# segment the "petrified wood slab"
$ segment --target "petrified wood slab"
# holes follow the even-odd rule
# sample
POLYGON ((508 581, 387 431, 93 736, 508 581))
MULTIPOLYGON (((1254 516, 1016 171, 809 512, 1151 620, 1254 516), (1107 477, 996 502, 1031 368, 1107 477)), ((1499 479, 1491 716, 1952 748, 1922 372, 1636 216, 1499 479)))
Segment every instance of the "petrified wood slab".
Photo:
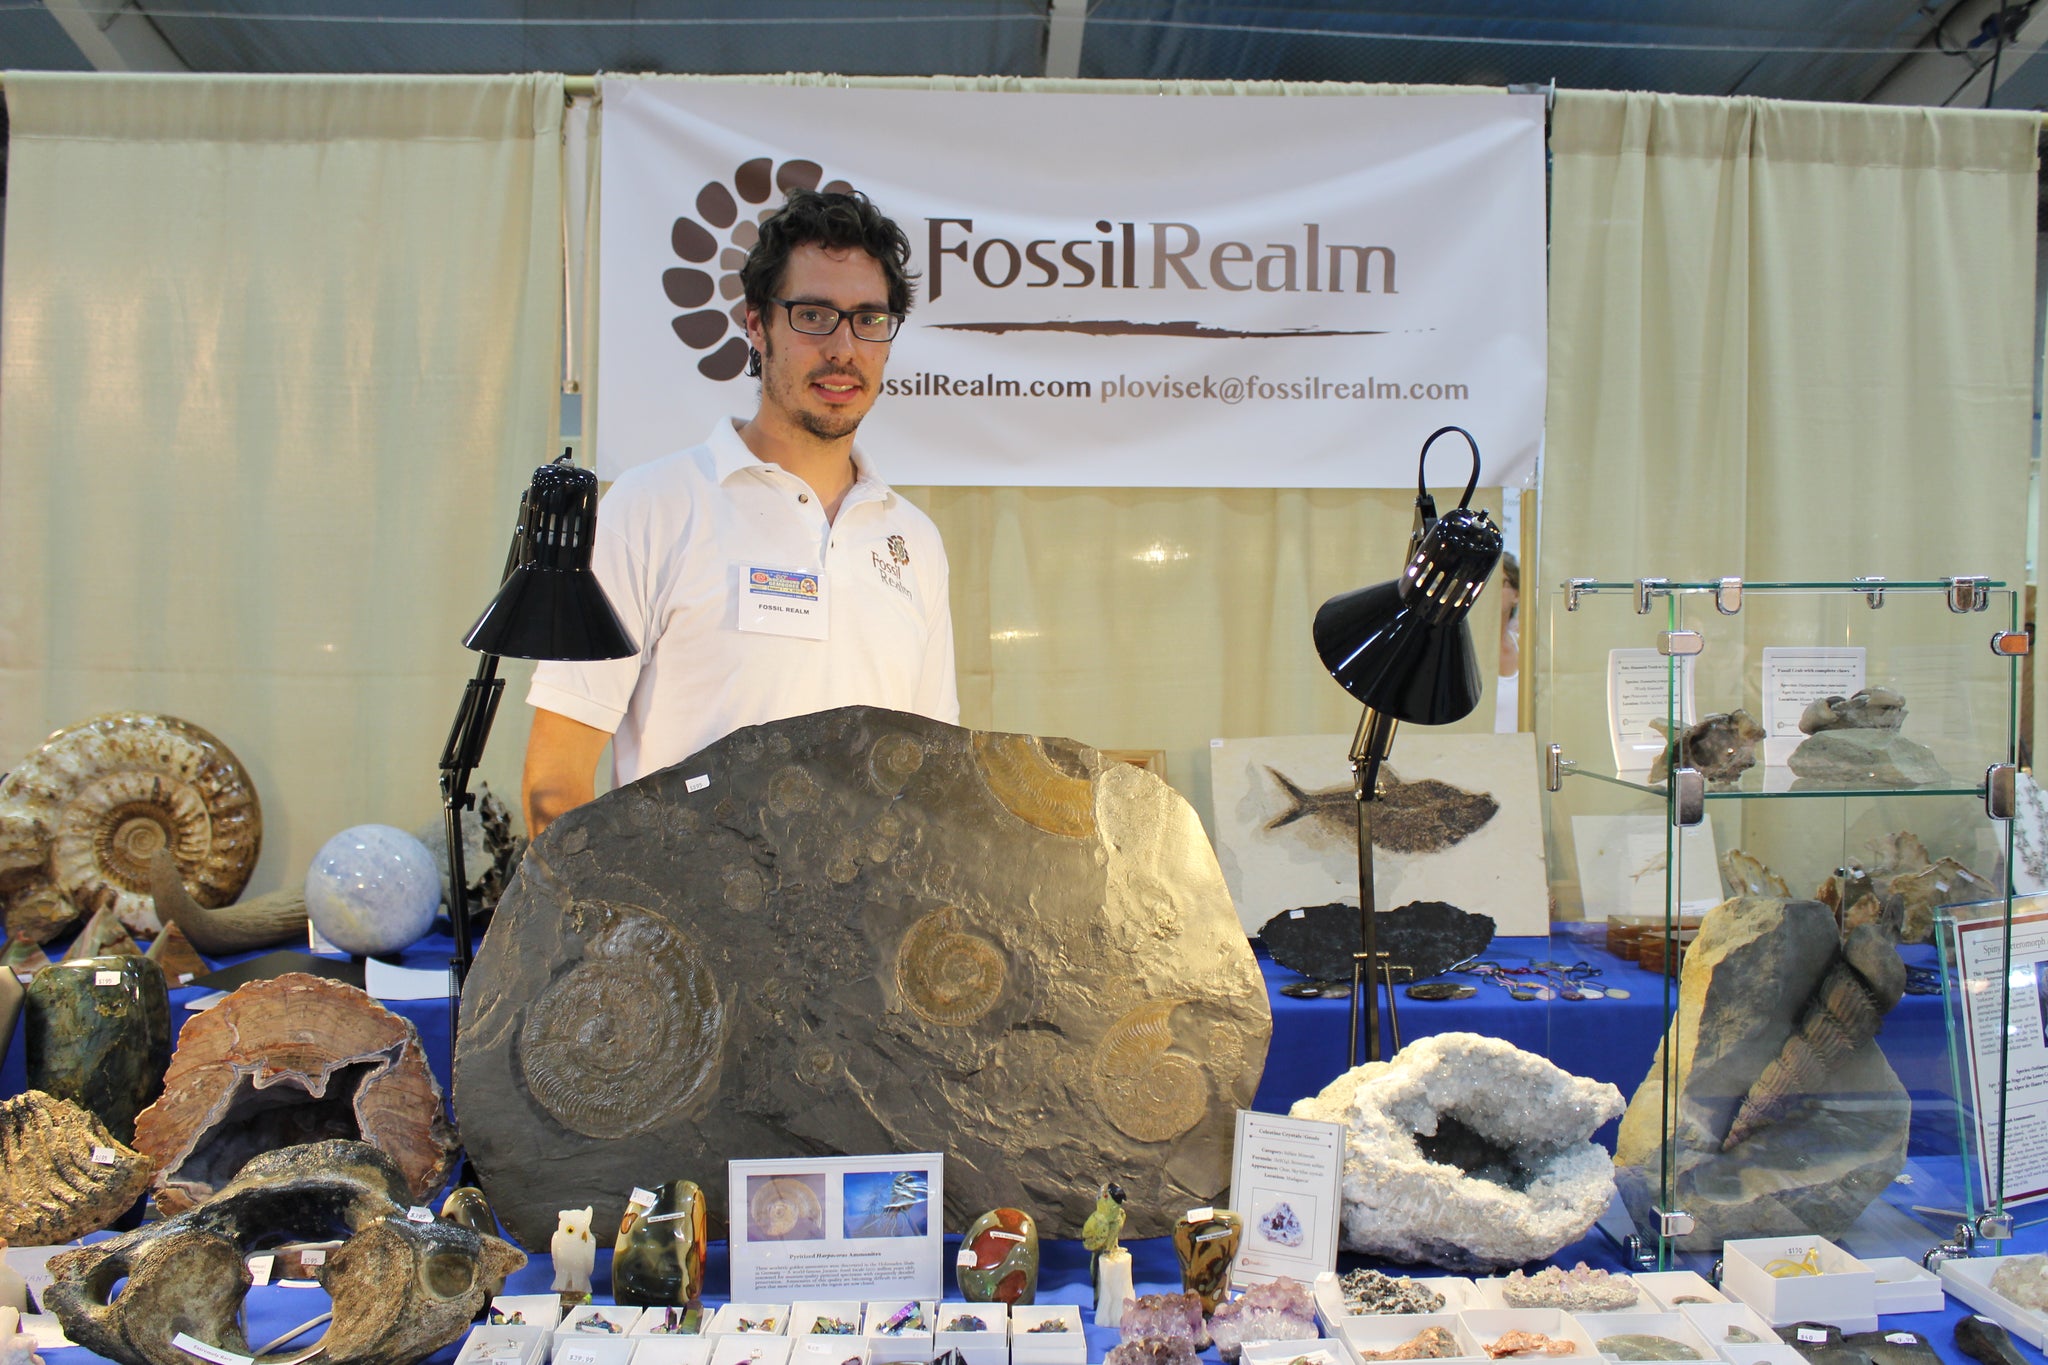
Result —
POLYGON ((135 1145, 160 1165, 155 1187, 159 1208, 174 1215, 208 1199, 260 1152, 329 1139, 360 1139, 385 1152, 401 1173, 416 1204, 440 1189, 453 1161, 454 1135, 415 1028, 356 987, 302 973, 291 973, 246 985, 185 1025, 165 1079, 164 1095, 137 1118, 135 1145))
POLYGON ((595 1205, 594 1233, 609 1240, 630 1188, 684 1176, 705 1186, 715 1213, 728 1210, 725 1161, 734 1157, 931 1150, 947 1153, 947 1213, 957 1227, 991 1206, 1029 1207, 1052 1236, 1076 1235, 1102 1177, 1125 1185, 1135 1236, 1162 1235, 1184 1208, 1215 1202, 1228 1184, 1233 1112, 1255 1093, 1271 1028, 1265 992, 1212 851, 1190 806, 1154 776, 1066 741, 974 732, 887 710, 852 708, 747 729, 560 819, 533 845, 502 901, 464 993, 454 1084, 463 1137, 501 1219, 527 1246, 544 1245, 560 1208, 595 1205))
POLYGON ((154 1167, 146 1157, 120 1143, 92 1114, 75 1104, 34 1089, 0 1100, 0 1244, 57 1245, 105 1228, 130 1208, 147 1189, 154 1167))

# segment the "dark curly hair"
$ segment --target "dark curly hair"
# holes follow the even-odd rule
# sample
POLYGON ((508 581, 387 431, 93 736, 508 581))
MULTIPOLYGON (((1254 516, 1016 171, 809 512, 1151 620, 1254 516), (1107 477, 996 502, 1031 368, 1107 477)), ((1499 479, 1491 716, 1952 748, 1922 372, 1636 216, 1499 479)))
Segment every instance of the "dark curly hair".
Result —
MULTIPOLYGON (((781 287, 789 257, 798 246, 815 245, 834 250, 861 249, 880 263, 887 283, 889 310, 907 315, 916 297, 912 276, 907 269, 911 249, 906 233, 858 191, 817 191, 798 188, 790 191, 785 206, 760 224, 759 235, 739 273, 746 303, 764 318, 781 287)), ((750 351, 748 375, 760 374, 760 355, 750 351)))

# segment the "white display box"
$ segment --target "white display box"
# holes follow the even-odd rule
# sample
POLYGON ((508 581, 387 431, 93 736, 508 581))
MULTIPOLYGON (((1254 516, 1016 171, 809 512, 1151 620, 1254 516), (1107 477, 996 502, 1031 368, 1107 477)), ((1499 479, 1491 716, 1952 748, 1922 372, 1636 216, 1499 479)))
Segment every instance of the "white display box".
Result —
POLYGON ((1865 1257, 1863 1263, 1876 1275, 1875 1308, 1880 1315, 1943 1311, 1946 1307, 1946 1297, 1938 1275, 1908 1257, 1865 1257))
POLYGON ((1328 1340, 1296 1339, 1285 1341, 1261 1341, 1244 1343, 1241 1354, 1242 1365, 1283 1365, 1301 1358, 1309 1365, 1348 1365, 1348 1354, 1338 1342, 1328 1340))
POLYGON ((1646 1310, 1652 1306, 1661 1311, 1676 1311, 1688 1305, 1678 1300, 1699 1300, 1706 1304, 1723 1304, 1729 1302, 1726 1296, 1701 1275, 1691 1270, 1637 1273, 1633 1277, 1635 1283, 1652 1303, 1639 1305, 1646 1310))
POLYGON ((2048 1314, 2024 1307, 1992 1289, 1990 1281, 2007 1257, 1947 1259, 1940 1264, 1939 1276, 1947 1291, 1972 1308, 2002 1325, 2013 1335, 2038 1348, 2048 1344, 2048 1314))
POLYGON ((631 1335, 638 1337, 659 1336, 701 1336, 704 1323, 703 1310, 683 1307, 655 1306, 646 1308, 632 1330, 631 1335), (689 1314, 694 1311, 698 1314, 698 1320, 693 1326, 689 1321, 689 1314))
POLYGON ((871 1365, 870 1343, 862 1336, 838 1334, 813 1335, 792 1337, 790 1365, 871 1365))
POLYGON ((789 1365, 792 1347, 792 1338, 755 1331, 716 1336, 708 1365, 789 1365))
POLYGON ((1774 1327, 1804 1321, 1822 1322, 1836 1326, 1846 1334, 1876 1329, 1875 1273, 1828 1239, 1811 1236, 1733 1239, 1724 1243, 1722 1287, 1727 1294, 1750 1305, 1774 1327), (1780 1260, 1800 1261, 1813 1252, 1821 1273, 1777 1278, 1765 1267, 1780 1260))
POLYGON ((1785 1347, 1781 1337, 1756 1311, 1745 1304, 1729 1302, 1699 1305, 1687 1304, 1676 1310, 1705 1339, 1716 1355, 1732 1362, 1738 1361, 1738 1355, 1746 1364, 1748 1357, 1785 1347), (1739 1328, 1753 1336, 1756 1341, 1745 1343, 1728 1341, 1730 1328, 1739 1328))
POLYGON ((552 1365, 628 1365, 639 1344, 639 1340, 624 1336, 598 1336, 564 1339, 557 1333, 552 1365))
POLYGON ((1710 1360, 1718 1354, 1710 1342, 1682 1315, 1674 1311, 1620 1311, 1614 1312, 1577 1314, 1577 1320, 1597 1349, 1601 1340, 1608 1337, 1631 1334, 1655 1335, 1678 1342, 1695 1350, 1701 1360, 1710 1360))
POLYGON ((918 1301, 920 1327, 890 1332, 884 1330, 884 1325, 911 1301, 904 1300, 868 1301, 862 1331, 867 1340, 873 1365, 896 1365, 900 1362, 929 1361, 934 1355, 937 1301, 918 1301))
POLYGON ((1806 1365, 1805 1357, 1795 1348, 1780 1341, 1756 1345, 1724 1344, 1721 1348, 1721 1358, 1731 1365, 1806 1365))
POLYGON ((473 1327, 456 1358, 456 1365, 539 1365, 546 1360, 552 1339, 551 1329, 543 1326, 486 1324, 473 1327))
POLYGON ((939 1304, 937 1316, 938 1329, 934 1344, 935 1354, 951 1350, 958 1350, 969 1365, 1007 1365, 1010 1359, 1009 1336, 1009 1305, 1002 1303, 977 1303, 950 1301, 939 1304), (950 1330, 950 1324, 969 1315, 980 1319, 988 1325, 984 1331, 950 1330))
POLYGON ((1571 1356, 1541 1356, 1544 1361, 1567 1360, 1597 1361, 1601 1359, 1590 1338, 1572 1315, 1557 1309, 1485 1309, 1469 1310, 1459 1315, 1465 1327, 1482 1351, 1512 1330, 1539 1333, 1555 1341, 1570 1341, 1575 1349, 1571 1356))
MULTIPOLYGON (((1384 1353, 1412 1339, 1430 1326, 1446 1328, 1458 1342, 1457 1355, 1443 1359, 1484 1361, 1488 1358, 1458 1313, 1351 1316, 1342 1321, 1335 1336, 1350 1361, 1365 1365, 1364 1352, 1384 1353)), ((1298 1347, 1307 1343, 1289 1342, 1271 1344, 1298 1347)))
MULTIPOLYGON (((1311 1285, 1319 1323, 1326 1335, 1335 1337, 1341 1324, 1346 1321, 1356 1321, 1369 1316, 1404 1316, 1353 1314, 1346 1309, 1339 1275, 1326 1271, 1317 1275, 1311 1285)), ((1439 1312, 1449 1314, 1492 1305, 1480 1302, 1472 1279, 1456 1277, 1424 1277, 1395 1275, 1390 1278, 1409 1278, 1443 1296, 1446 1302, 1439 1312)))
POLYGON ((709 1335, 756 1335, 771 1336, 786 1335, 792 1306, 786 1304, 757 1304, 727 1303, 719 1308, 705 1330, 709 1335))
POLYGON ((1012 1365, 1087 1365, 1088 1349, 1079 1308, 1069 1305, 1013 1305, 1010 1314, 1010 1356, 1012 1365), (1059 1322, 1059 1330, 1043 1329, 1043 1323, 1059 1322))
POLYGON ((860 1301, 814 1301, 794 1303, 790 1310, 790 1335, 797 1337, 816 1335, 814 1328, 819 1319, 836 1318, 850 1324, 850 1332, 822 1335, 837 1336, 849 1341, 859 1341, 862 1334, 864 1304, 860 1301))
POLYGON ((715 1342, 711 1337, 704 1335, 682 1335, 671 1334, 636 1338, 636 1347, 630 1365, 708 1365, 715 1342))
MULTIPOLYGON (((1508 1303, 1504 1295, 1505 1277, 1501 1276, 1478 1277, 1471 1281, 1471 1296, 1470 1309, 1504 1310, 1518 1307, 1508 1303)), ((1628 1307, 1604 1311, 1626 1312, 1643 1311, 1661 1311, 1657 1305, 1644 1301, 1639 1285, 1636 1302, 1628 1307)), ((1611 1274, 1609 1278, 1623 1284, 1634 1285, 1633 1277, 1625 1274, 1611 1274)))
POLYGON ((551 1333, 561 1322, 561 1300, 557 1293, 529 1295, 501 1295, 492 1299, 489 1312, 490 1325, 533 1326, 551 1333))
POLYGON ((645 1310, 637 1306, 586 1305, 576 1307, 563 1317, 553 1333, 553 1359, 560 1360, 567 1344, 584 1341, 626 1340, 645 1310))

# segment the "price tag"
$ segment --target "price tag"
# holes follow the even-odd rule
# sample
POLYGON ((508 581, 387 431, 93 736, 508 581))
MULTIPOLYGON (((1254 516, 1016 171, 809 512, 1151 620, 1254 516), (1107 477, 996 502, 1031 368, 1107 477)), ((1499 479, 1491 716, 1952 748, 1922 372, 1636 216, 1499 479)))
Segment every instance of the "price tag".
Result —
POLYGON ((977 1264, 977 1255, 968 1248, 962 1247, 956 1257, 956 1266, 963 1268, 971 1268, 977 1264))
POLYGON ((554 1357, 556 1365, 597 1365, 598 1353, 588 1346, 569 1346, 554 1357))
POLYGON ((178 985, 183 986, 189 984, 194 978, 194 973, 188 971, 178 973, 178 985))
POLYGON ((629 1206, 638 1206, 650 1209, 657 1201, 656 1194, 642 1187, 634 1187, 629 1197, 629 1206))
POLYGON ((703 790, 710 785, 710 776, 701 774, 687 778, 685 783, 686 793, 695 793, 703 790))
POLYGON ((1824 1329, 1802 1328, 1798 1330, 1797 1335, 1800 1341, 1811 1344, 1824 1344, 1828 1339, 1828 1334, 1824 1329))
POLYGON ((25 971, 18 971, 16 974, 18 982, 25 985, 30 984, 34 981, 34 973, 25 971))
POLYGON ((111 1166, 116 1163, 116 1155, 112 1147, 102 1146, 96 1146, 92 1149, 90 1160, 92 1164, 111 1166))
POLYGON ((172 1345, 189 1354, 218 1365, 252 1365, 252 1357, 235 1353, 200 1341, 180 1331, 172 1338, 172 1345))
POLYGON ((99 987, 116 986, 121 985, 122 973, 117 970, 95 970, 95 985, 99 987))
POLYGON ((988 1235, 996 1239, 1003 1240, 1015 1243, 1021 1243, 1026 1240, 1023 1234, 1003 1230, 990 1229, 988 1235))
POLYGON ((684 1210, 655 1215, 650 1215, 644 1220, 650 1225, 667 1223, 692 1216, 689 1210, 684 1210))
POLYGON ((408 1208, 406 1216, 408 1221, 420 1224, 427 1224, 433 1222, 433 1214, 429 1209, 423 1206, 414 1205, 408 1208))
POLYGON ((247 1263, 254 1286, 261 1286, 269 1284, 274 1269, 275 1255, 266 1253, 250 1257, 247 1263))
POLYGON ((1209 1221, 1214 1218, 1215 1211, 1212 1205, 1191 1209, 1186 1213, 1184 1222, 1197 1223, 1209 1221))
POLYGON ((1894 1332, 1886 1334, 1885 1340, 1891 1344, 1908 1345, 1914 1345, 1919 1344, 1919 1340, 1915 1334, 1908 1332, 1894 1332))
POLYGON ((308 1267, 326 1264, 327 1250, 317 1248, 306 1250, 300 1253, 301 1264, 308 1267))
POLYGON ((1297 908, 1289 911, 1287 916, 1291 920, 1299 920, 1304 918, 1306 911, 1302 908, 1297 908))

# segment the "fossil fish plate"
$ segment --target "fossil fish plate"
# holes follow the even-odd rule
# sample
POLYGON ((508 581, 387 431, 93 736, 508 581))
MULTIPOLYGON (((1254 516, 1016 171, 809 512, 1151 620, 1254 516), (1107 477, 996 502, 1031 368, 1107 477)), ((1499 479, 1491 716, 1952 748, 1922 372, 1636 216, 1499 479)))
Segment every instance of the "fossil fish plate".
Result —
POLYGON ((232 902, 246 884, 260 852, 262 821, 255 787, 237 757, 210 732, 176 717, 128 712, 104 715, 59 731, 0 780, 0 902, 4 902, 10 936, 45 941, 78 916, 110 907, 131 932, 152 937, 160 926, 150 888, 150 860, 158 850, 169 850, 196 900, 210 906, 232 902))
POLYGON ((1111 1171, 1129 1189, 1135 1236, 1163 1235, 1176 1211, 1214 1201, 1227 1187, 1234 1111, 1254 1095, 1271 1027, 1265 992, 1212 851, 1190 806, 1156 777, 1068 741, 971 731, 880 708, 849 708, 750 728, 557 820, 532 847, 505 893, 465 991, 453 1086, 464 1143, 503 1222, 526 1245, 545 1244, 560 1206, 595 1206, 594 1233, 609 1239, 650 1150, 702 1181, 712 1208, 767 1225, 806 1221, 803 1190, 726 1191, 728 1158, 886 1151, 947 1151, 946 1212, 956 1227, 992 1206, 1030 1207, 1047 1235, 1075 1236, 1093 1201, 1074 1172, 1111 1171))

